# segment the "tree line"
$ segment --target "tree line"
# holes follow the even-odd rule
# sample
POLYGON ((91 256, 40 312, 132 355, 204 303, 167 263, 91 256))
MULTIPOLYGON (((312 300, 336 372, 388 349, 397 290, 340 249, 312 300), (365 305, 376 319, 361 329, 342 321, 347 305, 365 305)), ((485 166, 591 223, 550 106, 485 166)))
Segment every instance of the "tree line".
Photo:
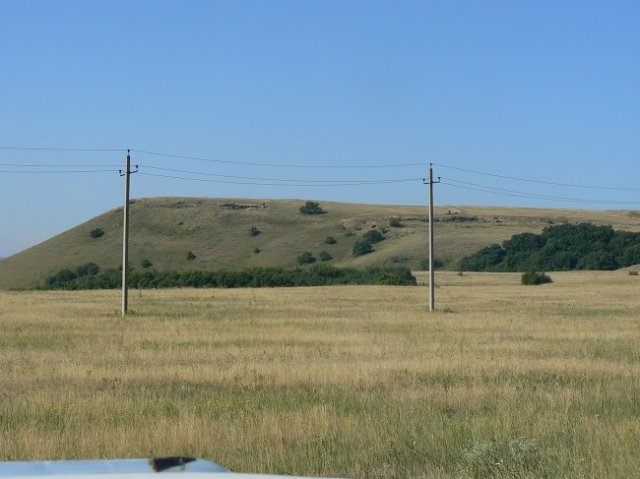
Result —
POLYGON ((460 269, 464 271, 500 271, 519 272, 531 270, 556 271, 569 270, 612 270, 640 263, 640 233, 616 230, 609 226, 597 226, 590 223, 564 224, 546 227, 541 234, 527 233, 516 234, 501 244, 492 244, 461 260, 460 269))
MULTIPOLYGON (((184 272, 147 270, 130 272, 128 283, 130 287, 146 289, 151 288, 164 288, 187 287, 197 288, 282 287, 340 285, 417 285, 416 279, 408 268, 393 266, 370 267, 365 269, 347 268, 339 268, 324 264, 317 264, 306 268, 287 269, 274 267, 254 268, 236 271, 188 271, 184 272)), ((52 290, 111 289, 121 288, 122 283, 122 275, 120 270, 112 269, 101 271, 95 263, 89 263, 73 270, 65 269, 46 279, 39 289, 52 290)))

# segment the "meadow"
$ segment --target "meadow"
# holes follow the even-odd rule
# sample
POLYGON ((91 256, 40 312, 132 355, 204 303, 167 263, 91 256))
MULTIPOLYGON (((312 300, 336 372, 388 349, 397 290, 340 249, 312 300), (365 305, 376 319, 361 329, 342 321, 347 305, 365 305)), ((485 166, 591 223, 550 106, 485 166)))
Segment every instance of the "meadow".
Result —
POLYGON ((359 478, 625 478, 640 477, 640 280, 624 271, 551 273, 553 284, 522 287, 517 273, 437 273, 436 312, 428 313, 426 287, 357 286, 271 289, 131 290, 129 317, 119 317, 119 291, 0 291, 0 460, 108 458, 186 455, 211 459, 235 471, 359 478))

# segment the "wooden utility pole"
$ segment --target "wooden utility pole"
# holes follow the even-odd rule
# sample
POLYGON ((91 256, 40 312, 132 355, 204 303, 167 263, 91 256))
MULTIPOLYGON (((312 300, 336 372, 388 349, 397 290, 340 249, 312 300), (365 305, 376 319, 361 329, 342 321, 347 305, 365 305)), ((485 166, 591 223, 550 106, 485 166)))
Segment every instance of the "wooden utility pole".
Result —
POLYGON ((130 164, 130 151, 128 149, 126 159, 126 168, 124 171, 120 170, 120 175, 125 177, 125 191, 123 229, 123 252, 122 275, 122 314, 124 317, 127 313, 128 307, 128 250, 129 228, 129 201, 130 175, 138 171, 137 164, 135 171, 131 171, 130 164))
POLYGON ((428 183, 429 187, 428 216, 428 233, 429 237, 428 241, 429 247, 429 309, 430 313, 435 310, 435 291, 434 268, 434 243, 433 210, 433 183, 439 183, 439 177, 437 182, 433 180, 433 175, 432 164, 430 162, 428 183))

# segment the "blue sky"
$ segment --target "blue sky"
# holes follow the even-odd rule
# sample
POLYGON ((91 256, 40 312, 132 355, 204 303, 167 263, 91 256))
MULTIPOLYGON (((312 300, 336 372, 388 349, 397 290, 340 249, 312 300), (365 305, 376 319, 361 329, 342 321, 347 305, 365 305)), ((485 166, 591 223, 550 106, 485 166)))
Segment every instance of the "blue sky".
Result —
POLYGON ((140 174, 132 178, 132 197, 179 195, 224 197, 291 198, 397 204, 424 204, 427 191, 421 180, 432 161, 435 175, 444 177, 435 192, 436 203, 618 209, 640 209, 640 1, 358 1, 354 0, 228 1, 66 1, 0 0, 0 59, 4 68, 0 80, 0 195, 4 207, 0 209, 0 256, 10 255, 121 204, 124 190, 118 172, 127 148, 133 149, 132 162, 140 165, 140 174), (103 149, 114 151, 53 151, 28 148, 103 149), (603 189, 559 186, 552 183, 611 188, 603 189), (537 180, 543 183, 513 180, 505 177, 537 180), (173 157, 150 154, 145 151, 177 155, 173 157))

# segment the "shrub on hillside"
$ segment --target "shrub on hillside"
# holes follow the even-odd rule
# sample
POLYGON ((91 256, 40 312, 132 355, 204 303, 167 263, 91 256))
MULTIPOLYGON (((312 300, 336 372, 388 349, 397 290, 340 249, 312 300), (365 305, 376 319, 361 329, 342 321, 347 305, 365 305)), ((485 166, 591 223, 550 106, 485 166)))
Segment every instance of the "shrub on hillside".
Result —
POLYGON ((302 265, 307 264, 311 264, 316 262, 316 258, 313 256, 311 252, 310 252, 305 251, 301 255, 297 257, 297 262, 302 265))
POLYGON ((300 212, 307 215, 313 215, 324 214, 326 213, 320 206, 318 202, 308 201, 306 201, 305 205, 301 206, 300 208, 300 212))
POLYGON ((100 271, 100 266, 93 262, 89 262, 75 268, 74 272, 77 277, 80 277, 88 275, 97 275, 100 271))
POLYGON ((195 259, 196 257, 196 255, 191 251, 189 251, 186 256, 186 259, 189 261, 191 261, 195 259))
POLYGON ((325 261, 329 261, 334 258, 326 251, 323 251, 319 253, 319 259, 324 262, 325 261))
POLYGON ((59 271, 54 275, 46 279, 45 284, 45 289, 70 289, 66 286, 70 284, 78 277, 75 273, 69 269, 64 269, 59 271))
POLYGON ((152 266, 152 262, 148 259, 143 259, 141 263, 141 266, 146 269, 152 266))
POLYGON ((367 242, 372 245, 383 241, 386 239, 384 235, 379 231, 376 229, 372 229, 368 231, 363 235, 363 240, 367 242))
POLYGON ((389 226, 399 228, 403 227, 400 217, 391 217, 389 220, 389 226))
POLYGON ((332 236, 327 236, 324 241, 324 243, 329 245, 333 245, 337 243, 337 240, 332 236))
POLYGON ((524 273, 521 278, 521 283, 524 285, 536 285, 548 283, 552 282, 551 278, 543 272, 538 272, 531 270, 524 273))
POLYGON ((103 230, 99 228, 94 228, 96 229, 91 230, 90 235, 91 238, 99 238, 101 237, 105 234, 103 230))
POLYGON ((260 234, 261 232, 256 226, 252 226, 250 229, 250 235, 255 237, 256 236, 260 234))
POLYGON ((356 257, 367 254, 373 252, 373 246, 368 242, 363 240, 361 241, 357 241, 354 245, 352 251, 352 256, 356 257))

